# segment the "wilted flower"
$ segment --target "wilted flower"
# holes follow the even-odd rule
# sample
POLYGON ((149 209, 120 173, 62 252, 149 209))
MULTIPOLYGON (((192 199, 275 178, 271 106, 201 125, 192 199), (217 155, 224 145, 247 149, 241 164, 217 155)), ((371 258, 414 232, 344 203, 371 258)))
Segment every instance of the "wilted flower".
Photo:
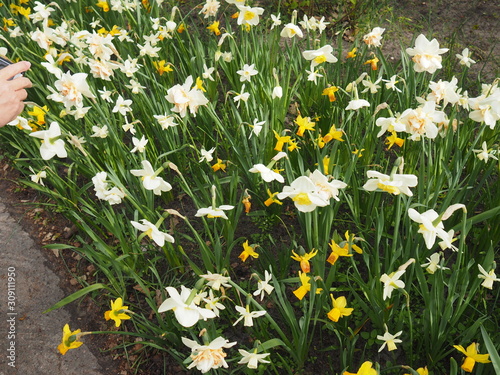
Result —
POLYGON ((181 339, 184 344, 191 349, 191 353, 190 358, 192 359, 192 363, 186 368, 190 369, 196 367, 201 373, 205 373, 213 369, 217 369, 221 367, 228 368, 228 365, 224 358, 228 355, 222 350, 225 348, 229 348, 236 344, 236 342, 230 343, 226 338, 218 337, 206 345, 200 345, 195 341, 182 337, 181 339))
POLYGON ((413 62, 415 63, 414 68, 416 72, 421 72, 425 71, 432 74, 438 69, 442 68, 441 62, 443 57, 439 56, 449 50, 446 48, 439 48, 439 44, 437 40, 433 38, 430 42, 422 33, 416 39, 414 48, 407 48, 406 51, 412 58, 413 62))

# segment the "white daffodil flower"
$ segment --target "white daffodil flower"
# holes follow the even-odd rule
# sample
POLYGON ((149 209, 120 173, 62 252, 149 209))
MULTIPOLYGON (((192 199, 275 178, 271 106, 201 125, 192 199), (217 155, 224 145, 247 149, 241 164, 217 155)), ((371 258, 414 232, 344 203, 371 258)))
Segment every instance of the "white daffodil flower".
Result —
POLYGON ((134 221, 129 222, 136 228, 141 231, 155 242, 160 247, 164 246, 165 242, 173 243, 175 242, 174 237, 166 233, 162 232, 152 223, 142 218, 141 223, 134 221))
POLYGON ((208 345, 200 345, 195 341, 182 337, 181 339, 184 344, 191 349, 191 353, 190 357, 193 362, 186 368, 190 369, 195 367, 202 373, 206 373, 213 369, 215 370, 222 367, 227 368, 229 367, 225 360, 227 354, 222 350, 225 348, 229 348, 236 344, 236 342, 230 342, 222 337, 218 337, 210 342, 208 345))
POLYGON ((383 341, 383 343, 377 352, 381 352, 387 344, 387 347, 388 351, 392 351, 397 349, 396 344, 397 343, 402 343, 402 339, 396 339, 402 334, 402 330, 393 335, 388 332, 387 324, 386 326, 385 324, 385 328, 386 330, 383 336, 377 335, 377 339, 383 341))
POLYGON ((243 356, 242 357, 238 363, 239 364, 247 364, 247 367, 251 369, 257 369, 259 363, 269 363, 271 362, 264 359, 265 358, 271 354, 269 353, 263 353, 259 354, 254 352, 248 352, 242 349, 238 349, 239 353, 243 356))
POLYGON ((160 313, 172 310, 178 322, 184 327, 188 328, 193 326, 201 319, 205 320, 217 317, 213 311, 197 306, 194 301, 195 297, 191 295, 194 291, 182 285, 180 294, 174 287, 165 287, 170 297, 167 299, 159 306, 158 311, 160 313))
POLYGON ((246 307, 239 306, 235 306, 235 308, 241 315, 235 322, 233 325, 234 326, 242 320, 244 321, 244 326, 248 326, 249 327, 253 326, 253 318, 261 317, 267 313, 265 310, 255 311, 250 311, 250 308, 248 304, 246 307))
POLYGON ((29 135, 36 138, 42 139, 40 150, 41 157, 45 160, 49 160, 57 155, 59 158, 63 158, 67 157, 67 152, 65 148, 65 144, 64 140, 59 138, 62 136, 60 125, 56 122, 52 122, 47 130, 42 131, 38 131, 30 133, 29 135))
POLYGON ((255 164, 250 170, 249 168, 249 172, 254 173, 260 173, 261 176, 264 181, 269 182, 276 180, 277 181, 281 183, 284 183, 284 177, 278 173, 269 168, 264 165, 259 163, 260 164, 255 164))
POLYGON ((160 195, 164 192, 170 191, 172 188, 172 186, 160 177, 158 177, 156 171, 152 167, 151 163, 147 160, 143 160, 142 163, 143 169, 130 171, 132 175, 136 176, 141 178, 143 185, 146 190, 152 190, 155 195, 160 195))
POLYGON ((300 176, 289 185, 291 186, 285 186, 282 192, 277 195, 277 198, 281 200, 288 197, 292 199, 297 209, 302 212, 310 212, 316 209, 316 207, 322 207, 326 206, 330 203, 326 200, 318 193, 316 184, 307 176, 300 176))
POLYGON ((364 189, 368 191, 374 191, 378 189, 395 195, 404 194, 408 196, 413 196, 412 191, 408 188, 417 186, 418 181, 417 176, 409 174, 394 174, 388 175, 380 173, 376 171, 369 170, 367 172, 367 176, 369 179, 363 186, 364 189))
POLYGON ((406 49, 407 54, 411 56, 414 63, 414 70, 417 72, 427 72, 432 74, 438 69, 442 68, 441 62, 442 58, 440 55, 447 52, 448 48, 439 48, 439 43, 436 39, 428 40, 422 33, 415 39, 415 47, 406 49))

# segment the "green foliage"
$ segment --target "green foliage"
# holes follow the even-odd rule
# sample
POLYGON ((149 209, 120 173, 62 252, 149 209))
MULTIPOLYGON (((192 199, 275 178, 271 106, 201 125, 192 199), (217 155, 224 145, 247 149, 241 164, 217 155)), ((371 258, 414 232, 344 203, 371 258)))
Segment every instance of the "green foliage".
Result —
MULTIPOLYGON (((121 297, 134 315, 120 333, 143 338, 140 343, 152 351, 164 351, 186 367, 192 360, 182 337, 206 344, 221 336, 254 354, 270 353, 270 363, 259 363, 258 373, 280 373, 280 366, 290 373, 312 368, 324 370, 322 355, 338 358, 328 365, 332 373, 353 372, 366 360, 389 374, 426 366, 435 373, 459 373, 453 345, 468 345, 482 338, 494 364, 481 365, 484 373, 498 364, 498 283, 490 290, 479 267, 495 272, 500 240, 498 179, 499 173, 498 80, 484 87, 482 97, 467 98, 461 89, 476 81, 464 72, 454 80, 453 55, 443 55, 445 68, 432 73, 415 71, 415 62, 405 52, 399 65, 386 60, 381 49, 356 40, 348 58, 335 22, 326 31, 305 29, 303 39, 281 37, 282 25, 274 27, 266 9, 256 26, 242 26, 230 16, 239 9, 225 3, 217 17, 223 37, 208 30, 214 18, 199 14, 200 8, 173 8, 173 4, 152 2, 128 9, 105 12, 95 4, 82 11, 82 3, 53 3, 50 26, 23 17, 15 7, 0 7, 0 15, 22 27, 25 35, 13 38, 8 28, 0 30, 1 42, 10 55, 34 62, 27 76, 37 83, 30 93, 31 104, 22 115, 31 129, 8 126, 2 129, 2 147, 26 178, 25 184, 50 197, 53 205, 77 226, 80 248, 51 244, 52 248, 77 252, 97 267, 97 281, 58 303, 52 310, 97 290, 106 291, 105 300, 121 297), (159 313, 159 306, 176 292, 185 290, 186 315, 218 301, 220 317, 203 319, 186 328, 171 307, 159 313), (40 149, 48 145, 29 133, 47 130, 52 122, 59 124, 68 156, 42 159, 40 149), (79 74, 90 92, 68 105, 68 93, 61 89, 63 73, 72 78, 79 74), (395 356, 378 353, 383 333, 400 334, 395 356), (268 312, 244 326, 236 307, 268 312), (336 62, 306 54, 331 45, 336 62), (36 31, 53 32, 48 49, 36 40, 36 31), (252 63, 258 72, 245 81, 239 73, 252 63), (47 67, 45 62, 64 53, 73 57, 47 67), (222 275, 223 286, 216 288, 210 274, 222 275), (158 192, 159 178, 170 185, 158 192), (43 116, 34 112, 46 105, 43 116), (446 85, 445 94, 435 85, 446 85), (183 100, 197 102, 185 107, 183 100)), ((345 1, 338 5, 347 21, 364 29, 368 22, 359 17, 376 2, 345 1)), ((225 348, 230 372, 249 372, 234 348, 225 348)), ((321 9, 322 1, 280 2, 289 9, 321 9)))

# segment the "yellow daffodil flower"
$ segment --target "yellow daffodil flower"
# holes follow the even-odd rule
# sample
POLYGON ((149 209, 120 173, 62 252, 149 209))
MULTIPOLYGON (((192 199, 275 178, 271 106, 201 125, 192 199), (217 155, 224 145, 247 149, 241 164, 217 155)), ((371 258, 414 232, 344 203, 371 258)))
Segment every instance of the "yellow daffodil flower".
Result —
POLYGON ((330 295, 332 302, 333 307, 327 314, 328 318, 334 322, 338 322, 338 320, 342 317, 351 315, 353 308, 346 308, 347 302, 346 303, 346 298, 344 296, 338 297, 336 300, 331 293, 330 295))
POLYGON ((258 245, 253 245, 253 246, 248 244, 248 240, 243 243, 243 250, 239 257, 242 261, 243 262, 245 262, 249 256, 254 257, 252 258, 257 258, 260 256, 259 255, 255 250, 255 249, 257 246, 258 245))
POLYGON ((360 150, 358 149, 354 149, 356 150, 352 151, 352 154, 354 154, 358 156, 360 158, 362 157, 362 153, 365 149, 364 148, 360 150))
POLYGON ((109 34, 113 36, 121 34, 121 29, 118 27, 120 26, 114 25, 112 29, 109 32, 109 34))
POLYGON ((99 0, 96 5, 101 8, 102 8, 103 12, 108 12, 110 9, 109 5, 106 0, 99 0))
POLYGON ((219 29, 219 21, 214 21, 212 24, 207 27, 207 29, 211 31, 217 36, 221 34, 221 33, 219 29))
POLYGON ((372 362, 368 361, 365 361, 361 366, 358 371, 359 372, 353 373, 346 371, 344 371, 342 375, 377 375, 377 371, 372 367, 372 362))
POLYGON ((326 261, 333 265, 334 265, 340 256, 352 256, 354 255, 349 253, 349 247, 347 242, 343 247, 341 247, 332 239, 329 245, 332 251, 332 252, 326 261))
POLYGON ((63 328, 63 335, 61 343, 57 346, 58 351, 63 355, 65 355, 67 351, 71 349, 75 349, 81 346, 84 342, 77 341, 82 334, 80 329, 71 332, 69 325, 65 324, 63 328))
POLYGON ((318 252, 319 251, 313 249, 310 253, 306 253, 303 255, 299 255, 294 251, 292 250, 293 255, 291 257, 292 259, 297 261, 300 262, 300 265, 302 272, 306 273, 310 272, 310 264, 309 260, 315 256, 318 252))
POLYGON ((180 33, 184 32, 186 28, 184 24, 185 23, 182 23, 178 26, 177 31, 179 33, 180 33))
POLYGON ((473 343, 465 349, 460 345, 453 345, 454 348, 458 350, 466 356, 462 365, 461 366, 462 369, 467 372, 472 372, 474 366, 476 362, 483 363, 487 363, 492 362, 488 358, 490 354, 479 354, 477 350, 478 350, 478 343, 473 343))
POLYGON ((298 144, 295 140, 291 139, 290 140, 288 143, 288 151, 292 152, 293 151, 296 149, 300 149, 300 146, 299 148, 298 144))
POLYGON ((374 59, 370 59, 365 62, 364 65, 369 64, 371 65, 371 69, 373 70, 377 70, 378 68, 377 63, 378 65, 379 59, 376 57, 372 58, 374 59))
POLYGON ((269 197, 264 203, 266 207, 268 207, 272 204, 275 203, 279 205, 280 205, 284 204, 275 196, 280 192, 270 193, 272 192, 268 189, 267 188, 267 193, 269 197))
POLYGON ((309 283, 310 277, 305 273, 301 273, 303 272, 299 271, 299 277, 301 284, 301 286, 292 293, 300 300, 302 300, 306 294, 310 291, 311 287, 310 281, 309 283))
POLYGON ((330 161, 331 161, 330 157, 326 156, 322 159, 323 171, 325 175, 329 175, 329 169, 330 161))
POLYGON ((211 166, 211 167, 215 173, 216 172, 219 170, 221 170, 225 172, 227 165, 223 163, 223 161, 221 159, 217 158, 217 163, 211 166))
MULTIPOLYGON (((423 367, 417 369, 416 372, 420 375, 429 375, 429 372, 426 366, 425 367, 421 368, 423 367)), ((405 374, 403 375, 412 375, 407 373, 405 374)))
POLYGON ((160 61, 153 61, 153 64, 156 69, 160 75, 163 75, 163 73, 167 72, 172 72, 173 70, 170 63, 166 63, 165 59, 160 61))
POLYGON ((387 137, 386 140, 385 144, 388 145, 388 149, 389 149, 395 144, 399 146, 401 148, 404 143, 404 139, 398 137, 396 132, 392 131, 391 134, 391 136, 387 137))
POLYGON ((341 130, 337 130, 335 126, 336 125, 332 125, 328 133, 323 137, 323 140, 326 144, 327 143, 332 140, 337 140, 342 142, 344 141, 342 138, 343 133, 341 130))
POLYGON ((34 106, 32 111, 28 111, 28 115, 36 117, 36 124, 38 125, 42 125, 46 123, 45 120, 45 116, 48 111, 49 111, 47 106, 40 107, 36 106, 34 106))
POLYGON ((291 137, 289 136, 280 136, 277 132, 273 130, 275 137, 277 141, 276 145, 274 149, 276 151, 277 151, 281 152, 283 148, 284 144, 290 142, 291 137))
POLYGON ((311 121, 310 117, 303 117, 299 114, 295 121, 294 121, 299 127, 296 134, 299 136, 303 136, 305 130, 314 130, 315 122, 311 121))
POLYGON ((199 77, 197 77, 196 82, 194 88, 196 88, 204 92, 206 92, 206 90, 203 86, 203 80, 199 77))
POLYGON ((131 317, 127 315, 126 310, 128 310, 128 306, 123 306, 123 302, 122 298, 118 298, 114 301, 111 301, 111 310, 105 312, 104 316, 106 320, 110 320, 110 319, 114 320, 116 328, 117 327, 119 327, 121 323, 121 320, 126 320, 131 319, 131 317))
POLYGON ((349 234, 349 230, 345 232, 345 237, 347 242, 351 248, 353 250, 357 252, 358 254, 362 254, 363 252, 361 248, 353 243, 354 240, 361 240, 361 238, 357 237, 356 238, 354 234, 349 234))
POLYGON ((328 96, 330 102, 332 102, 336 101, 336 99, 335 92, 339 91, 339 88, 335 86, 329 86, 323 90, 322 95, 327 96, 328 96))
POLYGON ((356 57, 357 55, 356 56, 357 49, 355 46, 352 50, 347 53, 346 58, 347 59, 356 57))
POLYGON ((16 26, 14 21, 12 20, 14 19, 8 19, 4 17, 3 18, 3 25, 4 23, 3 30, 6 31, 7 31, 8 27, 12 27, 16 26))

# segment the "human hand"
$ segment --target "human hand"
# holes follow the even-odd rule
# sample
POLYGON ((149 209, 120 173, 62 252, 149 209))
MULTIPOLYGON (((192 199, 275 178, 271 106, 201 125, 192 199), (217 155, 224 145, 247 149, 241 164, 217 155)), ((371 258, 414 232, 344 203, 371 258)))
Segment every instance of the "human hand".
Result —
POLYGON ((22 61, 8 66, 0 70, 0 127, 1 127, 13 120, 21 113, 24 108, 24 101, 27 97, 28 94, 26 88, 32 87, 32 82, 27 78, 22 76, 11 80, 15 75, 27 71, 31 65, 28 61, 22 61))

